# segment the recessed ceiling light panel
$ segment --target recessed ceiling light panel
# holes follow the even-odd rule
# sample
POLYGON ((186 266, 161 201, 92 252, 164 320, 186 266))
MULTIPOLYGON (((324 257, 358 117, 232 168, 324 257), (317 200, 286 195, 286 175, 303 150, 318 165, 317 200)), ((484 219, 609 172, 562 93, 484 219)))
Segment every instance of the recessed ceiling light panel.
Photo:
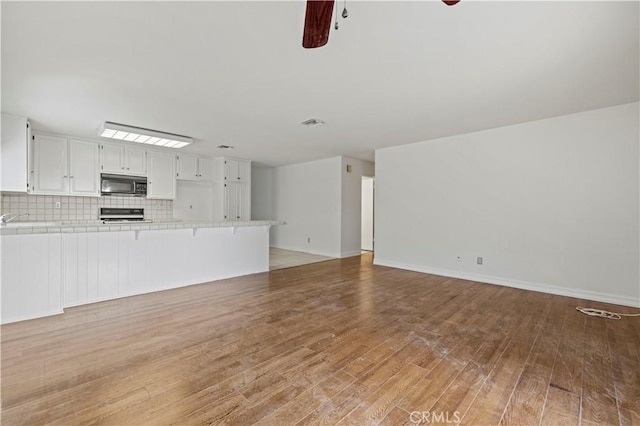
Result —
POLYGON ((181 148, 192 143, 193 139, 186 136, 168 133, 155 130, 131 126, 106 121, 102 124, 98 131, 98 135, 102 137, 122 140, 152 145, 169 147, 174 148, 181 148))

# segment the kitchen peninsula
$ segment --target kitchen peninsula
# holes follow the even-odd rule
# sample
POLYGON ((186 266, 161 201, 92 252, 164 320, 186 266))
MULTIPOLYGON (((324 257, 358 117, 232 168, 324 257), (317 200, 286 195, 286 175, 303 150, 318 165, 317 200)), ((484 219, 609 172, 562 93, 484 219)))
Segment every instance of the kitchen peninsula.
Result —
POLYGON ((6 323, 62 313, 63 308, 191 285, 232 277, 269 271, 269 228, 280 223, 273 221, 232 221, 197 223, 170 221, 163 222, 117 225, 90 223, 61 224, 20 222, 8 224, 0 229, 2 294, 1 309, 1 322, 6 323))

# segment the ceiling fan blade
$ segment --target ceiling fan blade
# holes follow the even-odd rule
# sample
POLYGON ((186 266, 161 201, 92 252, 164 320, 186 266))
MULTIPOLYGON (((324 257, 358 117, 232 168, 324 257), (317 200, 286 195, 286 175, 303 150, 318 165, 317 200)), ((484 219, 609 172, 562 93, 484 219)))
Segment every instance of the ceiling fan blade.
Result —
POLYGON ((332 14, 334 4, 334 0, 307 0, 305 22, 304 27, 303 40, 302 44, 304 48, 315 48, 323 46, 328 42, 329 34, 331 26, 332 14))
POLYGON ((461 0, 442 0, 446 5, 451 6, 455 5, 461 0))

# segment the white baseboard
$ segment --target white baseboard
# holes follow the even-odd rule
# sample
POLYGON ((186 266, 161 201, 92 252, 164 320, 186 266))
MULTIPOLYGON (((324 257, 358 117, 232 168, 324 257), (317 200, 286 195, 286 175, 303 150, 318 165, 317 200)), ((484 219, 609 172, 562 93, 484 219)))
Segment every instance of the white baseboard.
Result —
POLYGON ((562 287, 503 278, 463 272, 402 263, 393 261, 387 261, 383 259, 375 258, 373 263, 376 265, 385 266, 442 276, 467 280, 539 292, 588 300, 608 303, 631 307, 640 308, 640 300, 631 297, 577 289, 562 287))
POLYGON ((295 251, 327 257, 338 258, 342 257, 341 253, 326 252, 322 251, 313 250, 305 248, 293 247, 289 247, 274 245, 270 245, 270 247, 275 248, 286 250, 295 251))
POLYGON ((63 314, 65 312, 62 310, 54 310, 56 311, 52 311, 35 315, 30 315, 22 317, 16 317, 2 320, 1 324, 6 324, 23 321, 40 318, 57 315, 63 314))
POLYGON ((345 258, 350 257, 357 256, 361 255, 362 250, 358 250, 356 251, 346 252, 341 254, 340 258, 345 258))

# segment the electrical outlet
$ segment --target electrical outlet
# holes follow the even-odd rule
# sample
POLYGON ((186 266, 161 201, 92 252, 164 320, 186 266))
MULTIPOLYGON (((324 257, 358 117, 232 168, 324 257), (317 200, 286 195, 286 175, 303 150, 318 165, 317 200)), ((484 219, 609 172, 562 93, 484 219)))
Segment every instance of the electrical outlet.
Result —
POLYGON ((311 242, 311 238, 309 236, 307 239, 307 243, 310 243, 311 242))
POLYGON ((463 261, 462 260, 462 257, 461 256, 457 256, 456 260, 459 262, 463 261))
POLYGON ((477 264, 479 265, 483 265, 483 257, 477 257, 477 264))
POLYGON ((56 201, 55 203, 55 207, 56 209, 60 209, 61 207, 61 203, 60 201, 56 201))

